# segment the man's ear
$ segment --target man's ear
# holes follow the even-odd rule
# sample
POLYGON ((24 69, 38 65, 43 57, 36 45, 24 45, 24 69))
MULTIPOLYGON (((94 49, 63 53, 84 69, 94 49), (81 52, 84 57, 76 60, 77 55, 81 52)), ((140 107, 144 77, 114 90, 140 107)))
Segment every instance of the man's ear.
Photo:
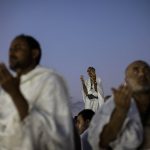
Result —
POLYGON ((37 49, 33 49, 32 52, 32 56, 35 61, 39 56, 39 50, 37 49))

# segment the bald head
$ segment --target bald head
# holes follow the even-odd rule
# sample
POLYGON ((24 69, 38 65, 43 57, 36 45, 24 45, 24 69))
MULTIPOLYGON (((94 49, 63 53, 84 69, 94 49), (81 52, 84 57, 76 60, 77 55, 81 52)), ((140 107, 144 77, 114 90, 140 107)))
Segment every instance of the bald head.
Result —
POLYGON ((135 61, 128 65, 128 66, 125 71, 125 79, 128 85, 133 91, 134 92, 145 91, 150 90, 150 68, 149 64, 144 61, 140 60, 136 60, 138 61, 135 61))

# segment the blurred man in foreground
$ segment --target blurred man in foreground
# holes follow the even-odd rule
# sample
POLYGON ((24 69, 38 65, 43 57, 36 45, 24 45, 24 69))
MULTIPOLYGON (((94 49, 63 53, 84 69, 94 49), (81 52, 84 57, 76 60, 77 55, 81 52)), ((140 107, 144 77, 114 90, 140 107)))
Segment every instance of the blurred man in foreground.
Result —
POLYGON ((41 67, 39 64, 41 56, 41 49, 40 45, 36 39, 30 36, 26 35, 18 35, 12 42, 10 46, 9 53, 9 64, 11 69, 16 73, 15 77, 11 74, 4 64, 0 63, 0 83, 1 87, 0 94, 0 149, 3 150, 65 150, 69 149, 74 150, 72 119, 70 113, 68 102, 68 94, 66 86, 64 80, 58 74, 51 70, 41 67))

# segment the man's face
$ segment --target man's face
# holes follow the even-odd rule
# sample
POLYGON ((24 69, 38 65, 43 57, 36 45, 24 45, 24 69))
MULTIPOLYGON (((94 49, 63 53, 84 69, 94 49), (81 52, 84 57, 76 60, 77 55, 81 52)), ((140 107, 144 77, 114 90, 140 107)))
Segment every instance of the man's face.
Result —
POLYGON ((89 76, 91 79, 95 79, 96 76, 95 71, 91 70, 93 69, 88 69, 87 72, 89 76))
POLYGON ((87 128, 87 121, 84 120, 82 116, 83 115, 79 115, 77 118, 77 121, 76 126, 79 134, 82 134, 87 128))
POLYGON ((126 74, 126 79, 127 83, 131 88, 133 91, 134 92, 140 92, 148 90, 150 90, 150 67, 146 64, 143 62, 135 62, 131 64, 128 68, 126 74))
POLYGON ((28 44, 25 39, 21 38, 16 38, 18 39, 13 40, 10 46, 9 53, 9 64, 11 69, 15 71, 19 69, 23 70, 24 69, 28 68, 32 63, 33 62, 32 53, 31 49, 30 49, 28 44))

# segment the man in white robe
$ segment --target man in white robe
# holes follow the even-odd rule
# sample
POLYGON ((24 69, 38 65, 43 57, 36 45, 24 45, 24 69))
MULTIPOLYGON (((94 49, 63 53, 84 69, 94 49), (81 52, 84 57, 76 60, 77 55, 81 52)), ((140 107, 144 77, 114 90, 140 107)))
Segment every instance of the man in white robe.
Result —
POLYGON ((109 149, 110 148, 114 150, 135 150, 139 149, 142 150, 146 150, 150 149, 150 138, 149 134, 150 128, 150 89, 150 65, 144 61, 140 60, 137 60, 128 65, 125 71, 125 84, 120 85, 117 89, 113 88, 113 96, 106 101, 103 106, 92 119, 89 129, 89 141, 92 146, 93 150, 109 149))
POLYGON ((88 67, 87 71, 89 76, 89 79, 88 80, 84 80, 83 76, 82 74, 80 78, 81 80, 82 85, 83 91, 82 89, 83 100, 85 104, 85 109, 91 109, 95 112, 97 112, 98 109, 103 105, 104 101, 104 94, 103 90, 102 83, 101 79, 96 76, 95 68, 93 67, 88 67))
POLYGON ((66 85, 62 77, 53 71, 39 66, 39 63, 41 55, 41 51, 40 46, 37 40, 30 36, 26 35, 18 35, 12 42, 10 46, 9 55, 9 61, 11 69, 16 72, 17 76, 13 77, 4 64, 0 63, 0 82, 1 86, 0 95, 0 150, 74 150, 74 140, 72 120, 71 116, 71 112, 69 106, 68 98, 69 98, 66 85))

